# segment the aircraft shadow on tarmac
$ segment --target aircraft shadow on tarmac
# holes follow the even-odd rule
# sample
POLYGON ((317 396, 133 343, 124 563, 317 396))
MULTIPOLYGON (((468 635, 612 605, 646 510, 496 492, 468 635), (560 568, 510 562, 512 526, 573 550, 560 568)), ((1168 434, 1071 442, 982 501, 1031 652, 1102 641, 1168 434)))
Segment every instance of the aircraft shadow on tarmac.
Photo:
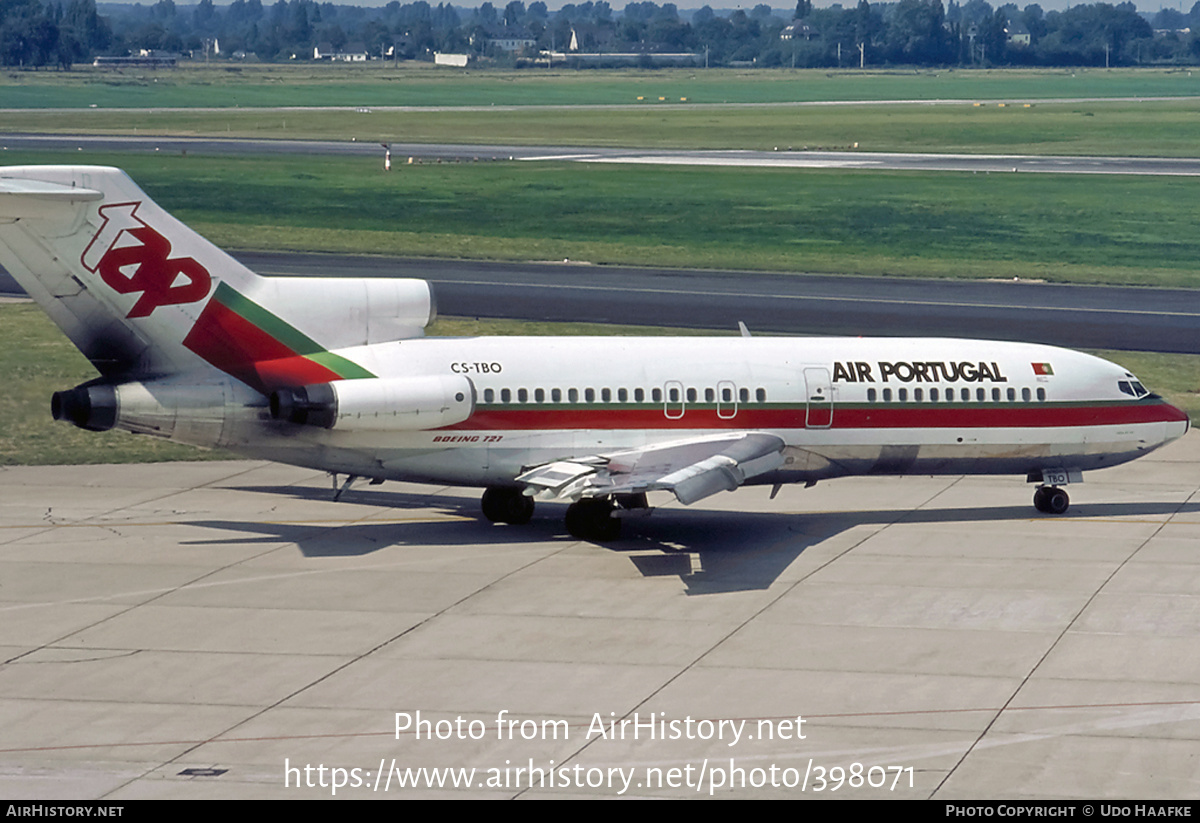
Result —
MULTIPOLYGON (((622 538, 595 548, 625 554, 644 577, 678 576, 690 595, 766 589, 806 550, 838 535, 860 527, 875 531, 891 525, 998 523, 1044 519, 1048 524, 1076 519, 1165 516, 1200 513, 1200 503, 1143 501, 1135 502, 1076 504, 1068 515, 1052 519, 1035 513, 1029 505, 848 511, 778 512, 740 512, 671 508, 660 509, 651 517, 626 522, 622 538)), ((485 522, 474 499, 433 495, 350 489, 341 500, 394 509, 394 519, 339 524, 335 521, 303 523, 215 520, 190 521, 192 525, 253 535, 233 540, 189 541, 189 545, 238 543, 295 544, 306 557, 353 557, 396 546, 502 546, 516 543, 571 541, 563 525, 564 504, 540 504, 533 520, 522 527, 485 522), (412 513, 413 520, 403 520, 405 513, 412 513)), ((237 487, 230 491, 289 495, 309 500, 330 501, 329 490, 295 487, 237 487)))

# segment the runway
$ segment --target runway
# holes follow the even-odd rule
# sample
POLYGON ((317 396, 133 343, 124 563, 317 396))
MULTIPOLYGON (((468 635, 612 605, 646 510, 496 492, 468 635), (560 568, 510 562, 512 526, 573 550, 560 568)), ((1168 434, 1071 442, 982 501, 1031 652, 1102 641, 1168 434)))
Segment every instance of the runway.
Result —
POLYGON ((757 333, 853 335, 944 336, 1039 342, 1070 347, 1200 353, 1200 312, 1193 290, 1057 285, 1025 281, 964 281, 832 276, 734 271, 698 271, 549 263, 513 263, 250 252, 236 255, 253 270, 269 275, 418 277, 432 282, 443 315, 567 322, 586 321, 735 331, 740 320, 757 333))
POLYGON ((584 544, 564 535, 560 506, 542 506, 528 527, 494 526, 478 517, 476 492, 406 484, 357 487, 333 504, 327 479, 314 472, 250 462, 0 469, 0 795, 41 799, 419 797, 753 797, 1190 799, 1200 790, 1200 666, 1194 652, 1200 632, 1200 439, 1194 434, 1131 466, 1089 474, 1062 519, 1035 515, 1021 478, 851 478, 807 489, 744 489, 687 509, 668 504, 612 545, 584 544))
MULTIPOLYGON (((716 151, 570 146, 527 146, 484 144, 432 144, 393 142, 390 149, 399 163, 406 158, 455 161, 552 161, 720 166, 857 169, 866 170, 949 171, 985 173, 1014 173, 1116 174, 1200 176, 1200 158, 1154 158, 942 154, 794 150, 789 146, 757 151, 743 150, 716 151)), ((382 147, 376 142, 325 141, 73 135, 40 135, 0 133, 0 152, 11 150, 179 152, 204 155, 249 154, 298 154, 318 156, 382 156, 382 147)))
MULTIPOLYGON (((270 276, 417 277, 432 282, 441 315, 560 322, 589 322, 704 329, 733 333, 742 321, 755 333, 898 336, 944 336, 1037 342, 1070 347, 1200 354, 1200 312, 1192 290, 1127 287, 1055 285, 1028 281, 958 281, 638 268, 538 262, 528 263, 397 258, 301 253, 242 252, 235 255, 255 272, 270 276)), ((20 287, 0 268, 0 294, 21 294, 20 287)))

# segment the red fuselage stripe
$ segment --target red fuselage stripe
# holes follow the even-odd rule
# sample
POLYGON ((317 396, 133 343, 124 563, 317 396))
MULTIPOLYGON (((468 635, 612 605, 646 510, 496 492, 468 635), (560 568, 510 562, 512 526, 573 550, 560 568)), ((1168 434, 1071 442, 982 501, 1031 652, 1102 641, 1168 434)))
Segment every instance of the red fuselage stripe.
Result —
MULTIPOLYGON (((928 404, 921 406, 890 407, 885 405, 833 408, 832 429, 1036 428, 1093 426, 1185 421, 1188 416, 1168 404, 1160 402, 1127 403, 1060 405, 1034 404, 978 407, 928 404)), ((806 428, 807 409, 786 407, 742 408, 732 417, 720 418, 714 408, 688 408, 681 417, 667 417, 662 407, 636 408, 555 407, 551 408, 486 406, 478 408, 468 420, 447 428, 461 430, 587 430, 754 429, 773 430, 806 428)))

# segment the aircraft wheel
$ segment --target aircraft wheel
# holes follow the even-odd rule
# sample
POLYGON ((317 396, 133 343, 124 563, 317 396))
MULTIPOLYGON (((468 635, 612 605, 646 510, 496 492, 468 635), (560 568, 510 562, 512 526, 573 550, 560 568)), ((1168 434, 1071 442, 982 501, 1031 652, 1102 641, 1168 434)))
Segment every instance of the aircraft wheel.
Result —
POLYGON ((1058 487, 1042 486, 1035 491, 1034 498, 1034 506, 1038 511, 1049 514, 1063 514, 1068 510, 1070 502, 1068 493, 1063 489, 1058 487))
POLYGON ((1051 487, 1045 498, 1048 513, 1059 515, 1063 514, 1068 510, 1070 502, 1069 497, 1066 490, 1056 487, 1051 487))
POLYGON ((612 501, 606 498, 594 498, 592 499, 583 499, 569 506, 566 513, 565 523, 569 533, 577 539, 603 542, 615 540, 620 536, 621 520, 611 517, 614 507, 612 501))
POLYGON ((520 525, 527 524, 532 517, 535 505, 533 499, 525 495, 518 488, 498 487, 490 487, 485 490, 481 500, 482 512, 489 521, 520 525))
POLYGON ((1048 513, 1048 510, 1046 506, 1046 492, 1048 487, 1042 486, 1038 486, 1035 490, 1033 497, 1033 503, 1037 511, 1044 513, 1048 513))

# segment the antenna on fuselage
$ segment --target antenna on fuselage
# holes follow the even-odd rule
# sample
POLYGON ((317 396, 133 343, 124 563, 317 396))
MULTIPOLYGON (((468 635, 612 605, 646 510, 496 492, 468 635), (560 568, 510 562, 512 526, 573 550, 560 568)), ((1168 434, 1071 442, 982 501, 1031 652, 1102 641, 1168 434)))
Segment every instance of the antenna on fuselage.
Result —
POLYGON ((741 336, 747 338, 752 336, 746 324, 742 321, 738 321, 738 327, 740 331, 741 336))

